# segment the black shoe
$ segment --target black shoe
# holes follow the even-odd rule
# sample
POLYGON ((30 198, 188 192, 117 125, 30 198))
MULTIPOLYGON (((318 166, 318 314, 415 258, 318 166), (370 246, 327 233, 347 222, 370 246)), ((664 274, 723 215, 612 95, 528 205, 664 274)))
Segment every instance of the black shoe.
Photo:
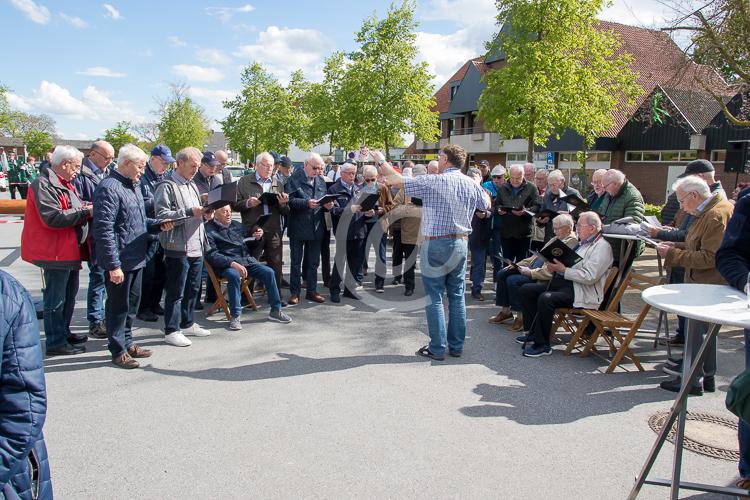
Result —
POLYGON ((458 351, 450 349, 449 349, 448 353, 451 357, 460 358, 462 355, 462 351, 458 351))
POLYGON ((157 315, 159 316, 163 316, 164 314, 164 309, 158 304, 152 307, 152 312, 157 315))
POLYGON ((323 286, 326 288, 330 288, 330 284, 329 280, 324 280, 323 282, 323 286))
POLYGON ((714 376, 707 376, 703 378, 702 386, 703 384, 703 390, 706 392, 714 393, 716 389, 714 376))
POLYGON ((204 308, 204 306, 202 302, 196 302, 194 310, 203 310, 204 308))
MULTIPOLYGON (((681 377, 676 377, 676 378, 669 380, 661 382, 660 385, 661 388, 675 393, 680 391, 681 387, 681 377)), ((690 395, 701 396, 703 395, 703 390, 701 386, 693 386, 690 390, 690 395)))
POLYGON ((444 356, 440 356, 433 353, 429 350, 428 346, 424 346, 417 351, 416 350, 416 355, 428 358, 439 361, 444 361, 445 357, 444 356))
POLYGON ((100 339, 104 339, 108 338, 107 332, 105 327, 103 323, 97 323, 89 327, 89 337, 100 339))
POLYGON ((343 297, 352 299, 356 300, 360 300, 360 297, 357 296, 353 293, 348 290, 345 290, 342 295, 343 297))
POLYGON ((400 285, 402 281, 402 278, 400 277, 394 277, 391 283, 391 285, 400 285))
POLYGON ((474 291, 470 294, 472 298, 481 302, 482 302, 485 300, 483 296, 480 291, 474 291))
POLYGON ((76 346, 67 343, 60 346, 49 348, 46 351, 46 356, 50 357, 60 355, 73 355, 83 353, 87 350, 84 345, 76 346))
POLYGON ((332 290, 330 292, 330 298, 331 302, 336 303, 340 303, 341 300, 340 293, 341 292, 332 290))
POLYGON ((678 358, 668 357, 666 363, 666 365, 674 367, 681 367, 683 362, 682 358, 678 358))
POLYGON ((156 322, 159 320, 159 316, 158 316, 154 313, 150 311, 144 311, 142 312, 137 314, 137 318, 142 321, 149 322, 156 322))
POLYGON ((89 336, 76 334, 72 334, 67 337, 67 340, 70 344, 75 345, 82 344, 88 341, 88 337, 89 336))
POLYGON ((414 294, 414 290, 412 289, 406 289, 404 293, 405 296, 412 296, 414 294))

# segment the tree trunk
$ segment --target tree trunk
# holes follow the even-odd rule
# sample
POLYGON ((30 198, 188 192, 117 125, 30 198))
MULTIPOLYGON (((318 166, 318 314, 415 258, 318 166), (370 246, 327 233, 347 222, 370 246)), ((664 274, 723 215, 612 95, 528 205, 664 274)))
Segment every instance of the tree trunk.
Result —
POLYGON ((390 161, 389 149, 389 143, 387 137, 384 142, 384 151, 385 159, 388 161, 390 161))
POLYGON ((528 139, 527 156, 527 161, 533 163, 534 163, 533 158, 534 149, 535 129, 535 125, 534 112, 533 107, 531 111, 532 117, 529 127, 528 139))

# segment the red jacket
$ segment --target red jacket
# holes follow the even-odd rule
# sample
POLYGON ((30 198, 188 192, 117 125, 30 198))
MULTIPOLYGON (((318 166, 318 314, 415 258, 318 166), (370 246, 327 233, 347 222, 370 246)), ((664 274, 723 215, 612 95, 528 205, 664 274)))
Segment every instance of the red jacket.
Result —
POLYGON ((21 255, 23 260, 46 269, 80 269, 82 260, 87 260, 88 256, 86 241, 88 233, 89 210, 84 207, 80 198, 72 185, 61 180, 52 169, 46 169, 41 175, 33 181, 29 189, 25 212, 25 218, 21 241, 21 255))

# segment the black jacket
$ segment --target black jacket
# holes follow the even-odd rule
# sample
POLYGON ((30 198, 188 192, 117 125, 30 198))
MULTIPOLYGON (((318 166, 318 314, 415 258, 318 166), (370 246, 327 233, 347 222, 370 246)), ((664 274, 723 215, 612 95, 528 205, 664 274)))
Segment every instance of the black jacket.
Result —
MULTIPOLYGON (((498 190, 494 205, 495 213, 500 206, 524 207, 533 212, 537 211, 540 204, 538 190, 534 184, 524 180, 517 194, 513 194, 511 183, 504 183, 498 190)), ((527 214, 520 216, 513 215, 511 212, 501 216, 501 238, 527 238, 531 236, 532 216, 527 214)))
POLYGON ((371 219, 376 220, 376 217, 367 218, 361 212, 355 213, 351 212, 350 206, 356 202, 362 189, 354 183, 351 195, 339 178, 329 189, 327 193, 338 195, 331 210, 334 232, 337 232, 340 221, 347 225, 346 240, 363 239, 367 237, 366 219, 371 219))
POLYGON ((258 262, 251 254, 244 240, 246 231, 243 225, 237 221, 231 221, 229 227, 224 227, 213 220, 205 224, 207 238, 209 243, 205 258, 214 269, 221 270, 230 267, 232 262, 236 262, 244 266, 258 262))
POLYGON ((312 186, 308 181, 307 175, 302 167, 291 175, 284 186, 285 191, 289 194, 290 215, 288 225, 288 235, 290 240, 314 240, 323 238, 326 229, 324 217, 325 209, 321 206, 311 210, 308 206, 308 199, 319 199, 327 194, 327 190, 325 182, 321 176, 315 176, 312 186))
POLYGON ((750 270, 750 189, 745 189, 741 193, 728 224, 720 247, 716 254, 716 268, 729 285, 744 292, 750 270))

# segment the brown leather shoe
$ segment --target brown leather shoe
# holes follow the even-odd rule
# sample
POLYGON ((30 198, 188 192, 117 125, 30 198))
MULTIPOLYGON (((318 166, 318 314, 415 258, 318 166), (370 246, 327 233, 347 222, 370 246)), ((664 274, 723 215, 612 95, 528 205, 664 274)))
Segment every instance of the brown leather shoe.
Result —
POLYGON ((289 297, 288 304, 291 305, 296 305, 299 303, 300 299, 298 295, 292 295, 289 297))
POLYGON ((311 292, 313 293, 307 293, 305 298, 308 300, 318 303, 324 303, 325 299, 320 293, 316 292, 311 292))
POLYGON ((127 352, 124 352, 119 355, 113 357, 112 362, 116 365, 124 369, 132 369, 137 368, 140 366, 138 362, 130 356, 127 352))
POLYGON ((500 311, 497 315, 492 317, 487 320, 491 324, 500 324, 508 320, 513 318, 513 314, 509 312, 504 312, 500 311))
POLYGON ((519 313, 516 317, 513 323, 508 329, 515 332, 522 331, 523 329, 523 316, 519 313))
POLYGON ((136 344, 132 344, 127 350, 128 354, 133 358, 146 358, 152 355, 153 351, 142 347, 136 344))

